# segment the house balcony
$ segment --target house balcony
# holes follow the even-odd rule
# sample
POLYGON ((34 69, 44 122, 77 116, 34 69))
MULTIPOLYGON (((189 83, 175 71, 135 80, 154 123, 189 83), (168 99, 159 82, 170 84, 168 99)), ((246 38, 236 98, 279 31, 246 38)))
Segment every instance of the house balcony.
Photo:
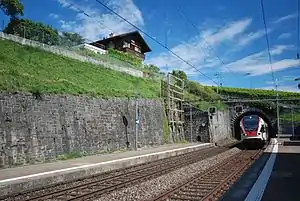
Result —
POLYGON ((145 60, 145 55, 142 53, 136 51, 130 48, 125 47, 124 49, 123 47, 123 51, 126 52, 127 52, 134 55, 139 58, 143 60, 145 60))

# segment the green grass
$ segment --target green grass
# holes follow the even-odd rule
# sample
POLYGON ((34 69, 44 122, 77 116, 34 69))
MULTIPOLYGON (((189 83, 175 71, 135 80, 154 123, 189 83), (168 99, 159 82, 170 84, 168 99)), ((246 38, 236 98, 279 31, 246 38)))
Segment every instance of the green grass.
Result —
MULTIPOLYGON (((256 89, 238 88, 225 87, 221 87, 219 88, 220 94, 225 95, 240 97, 251 98, 275 98, 276 96, 276 91, 274 90, 268 90, 256 89)), ((279 96, 282 98, 300 98, 300 93, 289 92, 279 91, 279 96)), ((215 91, 217 90, 217 87, 209 87, 215 91)))
POLYGON ((82 48, 78 48, 80 49, 73 49, 73 51, 75 51, 79 54, 83 55, 84 56, 88 56, 94 58, 94 59, 104 61, 109 63, 114 64, 121 66, 127 67, 128 68, 132 68, 137 70, 144 71, 144 69, 142 65, 134 65, 125 61, 118 59, 114 57, 109 54, 98 54, 90 50, 82 48))
POLYGON ((35 48, 18 44, 7 40, 0 40, 0 91, 14 91, 41 93, 74 94, 75 95, 84 94, 103 97, 134 97, 137 88, 142 98, 158 98, 160 91, 159 82, 135 77, 88 63, 82 62, 54 54, 35 48))
MULTIPOLYGON (((212 101, 204 100, 208 98, 207 96, 200 96, 190 93, 186 91, 185 92, 184 97, 185 95, 185 100, 191 102, 194 106, 203 111, 209 111, 207 110, 211 107, 215 107, 219 110, 221 111, 227 109, 227 105, 216 99, 217 100, 212 101)), ((210 95, 212 97, 217 97, 217 95, 215 92, 211 92, 210 95)))
MULTIPOLYGON (((280 119, 290 121, 292 121, 292 114, 290 113, 284 113, 286 114, 281 114, 280 117, 280 119)), ((300 122, 300 113, 294 113, 293 120, 296 122, 300 122)))

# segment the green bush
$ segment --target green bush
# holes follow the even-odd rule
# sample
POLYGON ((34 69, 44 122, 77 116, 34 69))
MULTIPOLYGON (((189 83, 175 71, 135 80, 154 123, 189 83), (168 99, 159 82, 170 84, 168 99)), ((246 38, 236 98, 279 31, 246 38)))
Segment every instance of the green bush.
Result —
POLYGON ((190 93, 195 95, 199 97, 199 99, 204 100, 211 101, 220 99, 219 98, 218 93, 217 95, 215 91, 210 88, 202 85, 194 81, 188 81, 186 85, 186 90, 190 93))
MULTIPOLYGON (((225 95, 236 97, 255 98, 276 98, 276 91, 274 90, 267 90, 257 89, 237 88, 223 87, 219 87, 219 90, 220 94, 225 95)), ((290 92, 279 91, 279 96, 282 98, 300 98, 300 93, 296 93, 290 92)), ((217 89, 217 87, 213 86, 209 88, 213 89, 215 92, 217 89)))
POLYGON ((137 67, 142 67, 142 60, 135 56, 129 53, 123 52, 113 49, 109 48, 111 49, 108 49, 108 53, 109 55, 118 59, 129 63, 137 67))

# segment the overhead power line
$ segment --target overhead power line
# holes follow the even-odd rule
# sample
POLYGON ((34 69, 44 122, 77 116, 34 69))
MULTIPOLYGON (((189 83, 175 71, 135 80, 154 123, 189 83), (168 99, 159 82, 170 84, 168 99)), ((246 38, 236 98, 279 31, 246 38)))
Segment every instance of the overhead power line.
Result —
MULTIPOLYGON (((79 11, 86 16, 92 19, 98 24, 101 26, 104 26, 104 24, 90 15, 90 14, 87 13, 83 10, 74 4, 73 3, 69 3, 70 5, 71 6, 78 10, 79 11)), ((113 31, 108 27, 106 25, 105 29, 106 28, 111 31, 113 31)))
POLYGON ((272 62, 271 55, 270 47, 269 43, 268 34, 266 22, 265 16, 265 12, 263 2, 263 0, 261 0, 261 5, 263 20, 265 32, 267 46, 268 52, 268 56, 271 70, 272 74, 272 78, 275 84, 277 85, 275 78, 272 62))
MULTIPOLYGON (((199 35, 200 35, 199 31, 195 24, 190 20, 189 20, 181 9, 177 6, 176 8, 177 10, 182 16, 185 20, 186 21, 192 25, 192 26, 199 35)), ((224 65, 225 65, 225 64, 221 58, 216 54, 216 52, 212 46, 203 38, 203 41, 208 48, 210 48, 210 49, 221 63, 224 65)))
POLYGON ((96 2, 97 2, 111 12, 115 15, 122 19, 122 20, 126 22, 145 35, 158 44, 169 51, 169 52, 183 62, 189 66, 193 68, 205 77, 207 78, 216 84, 218 84, 218 83, 208 76, 202 72, 189 62, 184 59, 177 54, 165 45, 161 43, 161 42, 157 40, 146 32, 144 31, 140 28, 135 25, 122 16, 120 15, 112 9, 105 4, 99 0, 96 0, 96 2))
POLYGON ((297 8, 298 15, 297 26, 297 48, 298 46, 297 55, 297 59, 299 59, 299 53, 300 49, 299 51, 300 45, 300 41, 299 36, 300 38, 299 28, 300 24, 299 26, 300 22, 300 1, 298 0, 297 3, 298 3, 297 8))
MULTIPOLYGON (((205 44, 211 51, 215 56, 221 63, 221 65, 222 63, 227 70, 228 68, 228 71, 232 72, 226 65, 226 64, 216 52, 212 45, 209 44, 205 38, 202 38, 204 43, 205 43, 205 44)), ((194 23, 189 19, 187 17, 183 11, 183 10, 178 7, 180 6, 176 6, 177 11, 181 14, 184 20, 188 23, 190 23, 198 35, 200 35, 200 33, 198 29, 194 23)), ((205 51, 204 49, 201 45, 201 47, 203 50, 204 53, 205 51)), ((206 55, 209 56, 211 55, 206 55)))

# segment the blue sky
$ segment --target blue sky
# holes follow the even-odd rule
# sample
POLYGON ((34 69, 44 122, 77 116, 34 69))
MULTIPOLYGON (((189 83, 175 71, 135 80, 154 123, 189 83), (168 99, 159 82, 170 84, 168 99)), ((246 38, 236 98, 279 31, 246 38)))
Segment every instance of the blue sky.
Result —
MULTIPOLYGON (((216 80, 215 73, 221 71, 223 86, 254 88, 273 89, 272 76, 268 59, 264 28, 260 4, 260 0, 249 1, 223 0, 191 0, 187 1, 179 0, 101 0, 121 15, 163 43, 206 75, 216 80), (178 7, 195 26, 186 21, 178 10, 178 7), (251 72, 251 76, 244 75, 251 72), (217 57, 221 58, 222 64, 217 57)), ((76 32, 91 40, 99 39, 113 32, 118 34, 134 30, 130 25, 110 13, 94 0, 49 0, 37 1, 23 0, 25 8, 25 17, 37 21, 41 21, 51 25, 61 31, 67 31, 76 32), (92 18, 85 16, 81 11, 88 13, 92 18)), ((275 77, 279 79, 279 90, 298 91, 296 82, 290 81, 296 76, 300 76, 300 70, 299 61, 296 60, 297 46, 297 0, 264 0, 265 12, 275 77)), ((145 39, 153 51, 147 55, 146 63, 152 63, 161 67, 162 71, 169 71, 173 69, 180 69, 185 71, 191 79, 207 85, 213 85, 212 81, 206 78, 197 71, 174 57, 166 50, 145 36, 145 39)), ((5 24, 9 21, 1 12, 0 19, 3 19, 5 24)))

